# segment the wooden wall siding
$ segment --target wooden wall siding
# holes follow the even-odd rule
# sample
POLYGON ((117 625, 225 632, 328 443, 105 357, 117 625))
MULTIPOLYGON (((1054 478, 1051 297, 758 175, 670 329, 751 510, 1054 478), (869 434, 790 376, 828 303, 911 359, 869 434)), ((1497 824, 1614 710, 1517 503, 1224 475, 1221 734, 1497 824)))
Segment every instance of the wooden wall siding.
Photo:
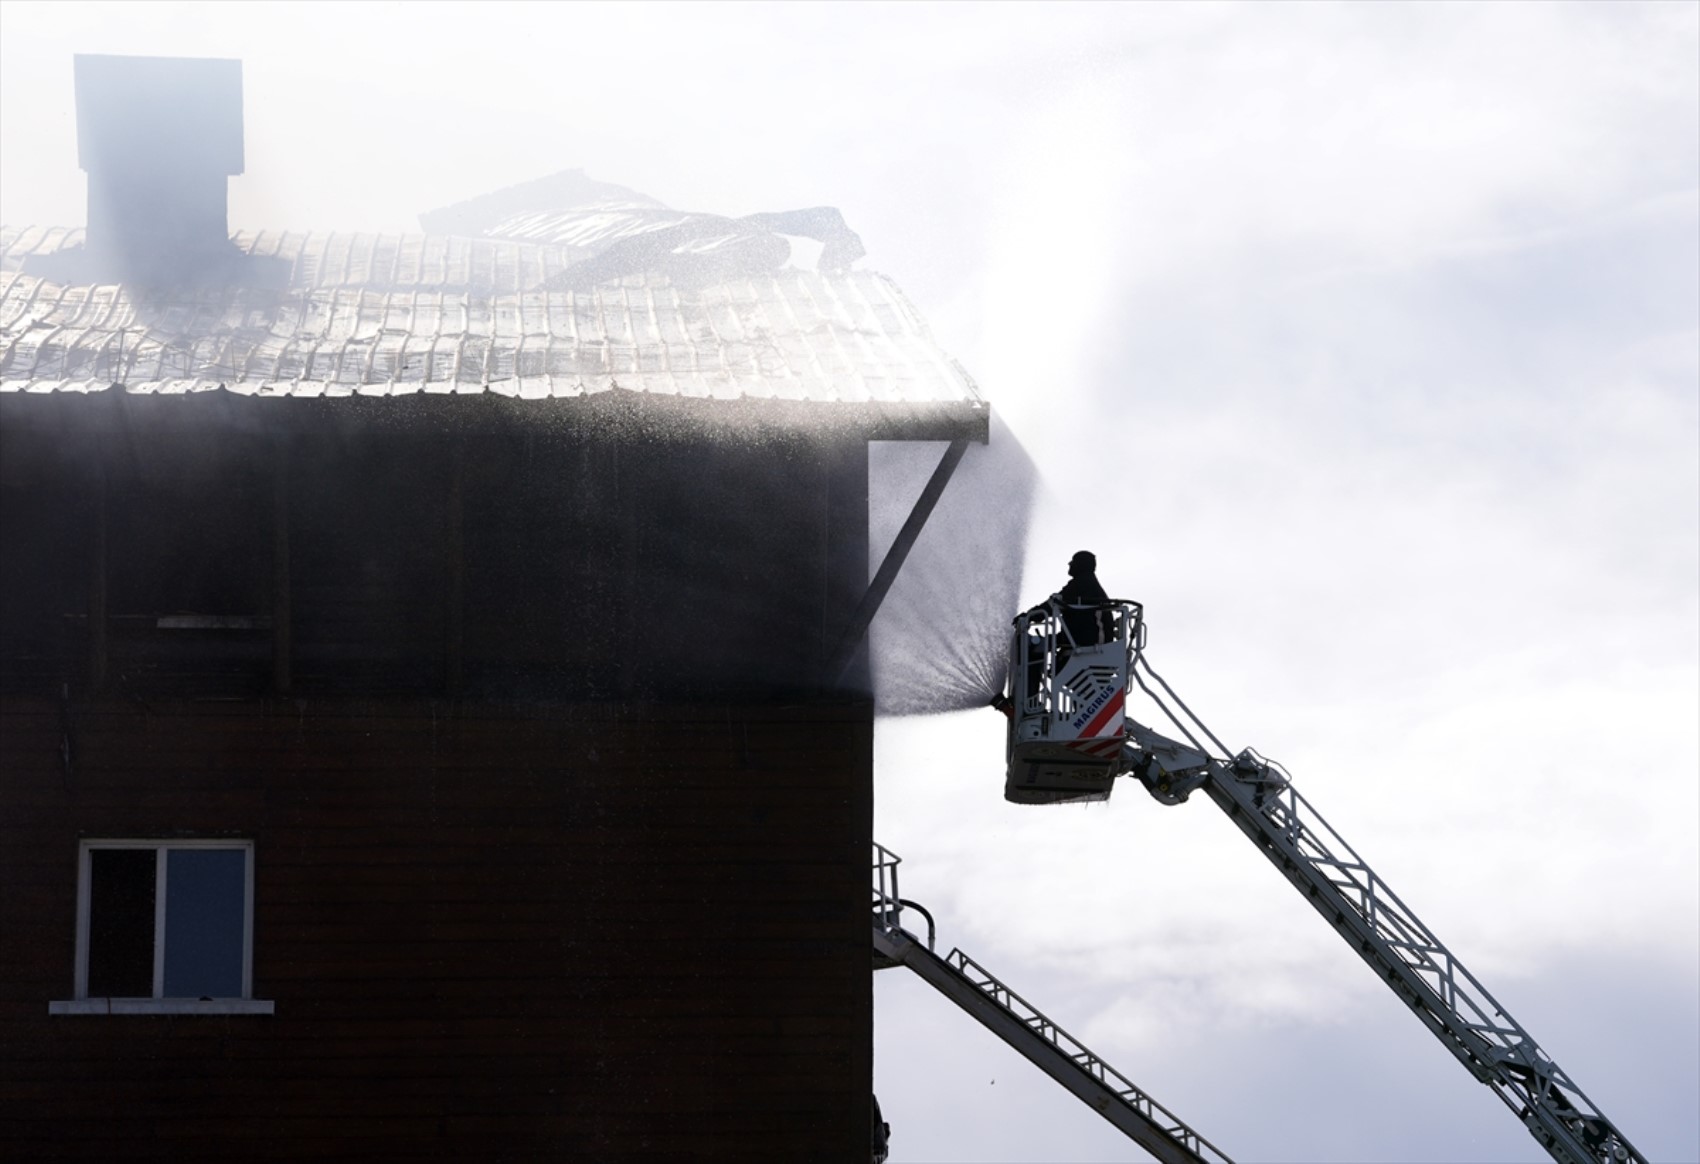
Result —
POLYGON ((57 692, 66 681, 83 682, 88 662, 87 619, 95 518, 88 460, 79 474, 64 461, 72 452, 62 443, 55 449, 0 426, 0 683, 38 692, 57 692))
POLYGON ((865 703, 776 707, 579 705, 534 713, 492 706, 390 702, 60 703, 12 697, 0 703, 0 1157, 119 1158, 612 1159, 865 1160, 871 1065, 871 995, 864 870, 871 830, 871 712, 865 703), (71 997, 78 841, 83 837, 250 837, 255 847, 254 996, 276 1001, 275 1016, 49 1017, 47 1002, 71 997))
POLYGON ((0 428, 4 454, 19 460, 0 475, 0 515, 7 544, 0 594, 0 688, 19 694, 56 694, 62 687, 152 697, 283 694, 426 695, 586 699, 741 697, 818 691, 830 684, 824 668, 867 581, 867 446, 857 439, 774 436, 759 444, 624 439, 572 431, 468 433, 338 430, 284 434, 102 431, 63 433, 0 428), (186 629, 159 620, 184 614, 225 618, 216 628, 186 629))
MULTIPOLYGON (((292 690, 299 692, 367 692, 429 694, 443 691, 447 512, 454 450, 441 439, 389 433, 386 439, 334 436, 288 441, 288 503, 292 690)), ((255 530, 270 547, 266 524, 255 530)))

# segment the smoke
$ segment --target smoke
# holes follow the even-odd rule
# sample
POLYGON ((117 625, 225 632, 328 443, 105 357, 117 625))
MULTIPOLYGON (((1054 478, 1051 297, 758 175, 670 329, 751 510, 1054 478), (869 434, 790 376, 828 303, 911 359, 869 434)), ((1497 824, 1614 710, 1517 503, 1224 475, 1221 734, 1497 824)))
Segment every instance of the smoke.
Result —
MULTIPOLYGON (((984 706, 1005 684, 1011 618, 1018 610, 1027 533, 1037 473, 1023 446, 994 413, 988 444, 969 447, 869 630, 877 713, 885 715, 918 715, 984 706)), ((880 442, 870 444, 870 545, 873 569, 881 561, 942 454, 938 445, 880 442)))

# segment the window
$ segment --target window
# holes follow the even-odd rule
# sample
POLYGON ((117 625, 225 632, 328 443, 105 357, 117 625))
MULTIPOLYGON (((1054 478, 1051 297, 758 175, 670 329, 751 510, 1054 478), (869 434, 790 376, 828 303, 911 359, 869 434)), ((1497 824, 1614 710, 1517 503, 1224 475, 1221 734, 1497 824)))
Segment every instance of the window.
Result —
POLYGON ((50 1003, 50 1013, 272 1013, 273 1003, 251 999, 253 848, 249 841, 83 841, 80 858, 74 1000, 50 1003))

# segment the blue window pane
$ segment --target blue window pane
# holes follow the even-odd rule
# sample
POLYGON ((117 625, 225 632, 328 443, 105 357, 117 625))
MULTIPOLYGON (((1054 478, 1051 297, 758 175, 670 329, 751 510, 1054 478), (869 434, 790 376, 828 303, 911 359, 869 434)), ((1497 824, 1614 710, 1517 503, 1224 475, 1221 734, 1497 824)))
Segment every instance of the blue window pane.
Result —
POLYGON ((164 970, 161 996, 175 998, 238 998, 243 996, 242 968, 245 931, 245 879, 247 851, 232 849, 170 849, 167 854, 164 970))

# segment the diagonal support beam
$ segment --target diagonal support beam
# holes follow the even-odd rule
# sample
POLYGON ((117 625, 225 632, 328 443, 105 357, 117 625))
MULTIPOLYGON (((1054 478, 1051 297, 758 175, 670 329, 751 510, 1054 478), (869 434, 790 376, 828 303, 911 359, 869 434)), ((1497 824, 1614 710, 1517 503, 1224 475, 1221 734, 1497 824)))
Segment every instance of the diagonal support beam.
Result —
POLYGON ((827 674, 834 683, 842 681, 867 630, 969 445, 969 438, 958 438, 951 442, 881 564, 867 590, 858 604, 831 660, 827 674))

